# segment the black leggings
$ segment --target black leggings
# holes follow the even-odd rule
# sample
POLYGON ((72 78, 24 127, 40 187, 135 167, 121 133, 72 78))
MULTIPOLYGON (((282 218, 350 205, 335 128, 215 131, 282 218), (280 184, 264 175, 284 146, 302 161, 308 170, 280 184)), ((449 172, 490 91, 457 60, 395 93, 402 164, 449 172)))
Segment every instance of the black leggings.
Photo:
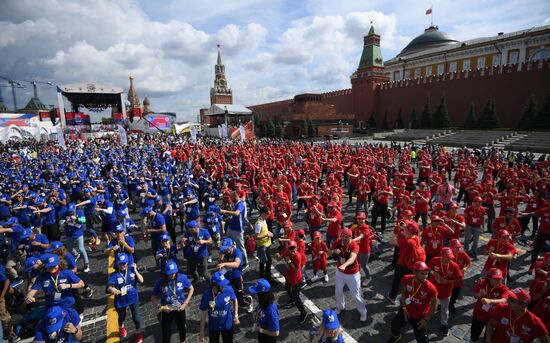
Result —
POLYGON ((474 318, 472 318, 471 331, 471 341, 477 342, 483 331, 486 325, 486 323, 478 320, 474 318))
POLYGON ((223 343, 232 343, 233 341, 234 331, 233 333, 233 328, 227 331, 214 331, 210 330, 209 333, 209 343, 219 343, 220 341, 220 335, 223 343))
POLYGON ((162 312, 161 317, 161 321, 162 343, 170 343, 171 339, 171 334, 172 332, 171 327, 172 321, 175 321, 178 328, 180 341, 182 342, 186 340, 186 311, 173 311, 171 312, 162 312))
POLYGON ((407 322, 412 326, 414 333, 415 338, 418 343, 427 343, 428 341, 426 327, 422 329, 418 329, 418 323, 420 320, 409 316, 407 321, 405 320, 404 313, 402 308, 400 308, 397 314, 393 319, 391 323, 391 333, 393 337, 399 337, 402 327, 406 326, 407 322))
POLYGON ((392 299, 395 299, 399 292, 399 290, 403 276, 413 273, 406 267, 408 266, 404 266, 397 264, 396 264, 394 272, 394 275, 391 288, 389 295, 392 299))
POLYGON ((277 337, 267 335, 262 333, 258 333, 258 342, 261 343, 274 343, 277 341, 277 337))

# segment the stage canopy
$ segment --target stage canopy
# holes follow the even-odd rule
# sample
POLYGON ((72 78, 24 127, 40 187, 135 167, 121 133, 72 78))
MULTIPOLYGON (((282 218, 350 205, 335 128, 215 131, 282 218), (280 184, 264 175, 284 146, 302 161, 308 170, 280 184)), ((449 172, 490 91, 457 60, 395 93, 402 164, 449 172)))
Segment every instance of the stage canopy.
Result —
POLYGON ((230 116, 252 116, 252 111, 246 107, 239 105, 227 104, 212 104, 210 108, 206 112, 206 116, 218 116, 223 117, 226 113, 230 116))

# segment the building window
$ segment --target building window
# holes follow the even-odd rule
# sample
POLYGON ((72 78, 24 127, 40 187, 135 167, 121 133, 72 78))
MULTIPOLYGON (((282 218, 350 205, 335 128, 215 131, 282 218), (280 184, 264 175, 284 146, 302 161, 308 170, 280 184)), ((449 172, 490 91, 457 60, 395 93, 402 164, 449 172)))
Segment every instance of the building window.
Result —
POLYGON ((499 66, 501 63, 501 54, 494 54, 493 57, 492 61, 493 61, 492 65, 495 66, 499 66))
POLYGON ((427 76, 432 75, 432 66, 428 66, 426 67, 426 71, 425 75, 427 76))
POLYGON ((400 71, 394 71, 393 74, 393 81, 396 81, 400 79, 400 71))
POLYGON ((438 64, 437 69, 437 74, 440 75, 444 74, 445 72, 445 65, 443 64, 438 64))
POLYGON ((485 57, 478 57, 477 62, 477 68, 480 69, 485 67, 485 57))
POLYGON ((470 59, 467 59, 463 61, 462 70, 463 71, 469 70, 470 68, 470 59))
POLYGON ((519 50, 515 49, 517 50, 512 50, 508 51, 508 63, 518 63, 519 57, 519 50))
POLYGON ((416 68, 414 72, 414 77, 416 78, 420 77, 421 73, 421 69, 420 68, 416 68))
POLYGON ((452 72, 456 72, 457 70, 457 62, 451 62, 449 66, 449 71, 452 72))
POLYGON ((365 122, 363 121, 359 121, 358 123, 359 129, 364 129, 365 127, 365 122))

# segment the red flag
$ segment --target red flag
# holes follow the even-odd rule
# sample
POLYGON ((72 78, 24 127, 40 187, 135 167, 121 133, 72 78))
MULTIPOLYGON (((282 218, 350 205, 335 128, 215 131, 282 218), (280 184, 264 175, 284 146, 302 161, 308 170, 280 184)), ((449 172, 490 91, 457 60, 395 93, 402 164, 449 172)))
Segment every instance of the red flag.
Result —
POLYGON ((427 10, 426 10, 425 14, 428 15, 432 14, 432 8, 431 7, 427 10))

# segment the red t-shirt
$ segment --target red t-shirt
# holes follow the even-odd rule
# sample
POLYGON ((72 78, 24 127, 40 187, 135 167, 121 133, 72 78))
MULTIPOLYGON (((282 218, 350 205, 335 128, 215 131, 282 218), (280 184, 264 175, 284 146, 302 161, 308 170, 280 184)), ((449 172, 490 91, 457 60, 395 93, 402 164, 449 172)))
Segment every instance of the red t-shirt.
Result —
POLYGON ((539 232, 548 235, 550 235, 550 207, 545 207, 535 212, 540 219, 539 228, 539 232))
MULTIPOLYGON (((486 251, 490 252, 490 249, 493 248, 493 252, 497 254, 507 255, 508 254, 517 254, 517 251, 512 242, 508 242, 504 244, 499 244, 498 239, 491 239, 485 247, 486 251)), ((491 268, 497 268, 501 270, 504 277, 506 277, 509 263, 509 261, 504 259, 494 258, 488 257, 486 262, 484 268, 487 272, 491 268)))
POLYGON ((538 300, 533 310, 533 313, 540 318, 542 322, 546 324, 546 329, 549 330, 550 328, 550 280, 538 280, 532 288, 530 293, 540 293, 546 286, 547 290, 546 293, 538 300))
POLYGON ((370 192, 370 188, 368 184, 365 182, 361 183, 360 183, 355 191, 357 197, 357 201, 366 201, 368 197, 368 193, 370 192))
POLYGON ((292 212, 292 208, 289 202, 285 201, 283 202, 279 202, 275 207, 276 212, 277 220, 279 223, 283 224, 290 219, 292 212))
POLYGON ((297 268, 294 270, 287 264, 284 272, 284 276, 287 283, 291 285, 297 285, 301 284, 302 278, 302 271, 301 271, 303 263, 302 260, 304 256, 297 252, 292 257, 287 249, 282 255, 283 258, 290 257, 290 262, 297 268))
POLYGON ((423 319, 428 315, 432 300, 438 296, 438 292, 434 284, 428 280, 426 280, 419 284, 414 275, 410 274, 404 276, 401 281, 403 288, 405 302, 408 315, 412 318, 419 319, 423 319))
POLYGON ((339 237, 340 235, 342 216, 342 215, 340 211, 336 210, 332 215, 329 215, 329 218, 333 218, 336 217, 336 221, 332 222, 329 222, 328 226, 327 231, 328 234, 334 237, 339 237))
POLYGON ((322 215, 320 215, 314 210, 314 206, 316 207, 318 211, 322 214, 323 214, 323 206, 319 203, 317 203, 316 206, 315 205, 311 204, 308 205, 307 214, 308 215, 307 220, 309 225, 316 226, 321 226, 322 224, 322 215))
MULTIPOLYGON (((471 264, 471 260, 468 254, 468 253, 463 250, 459 250, 457 254, 455 254, 455 258, 453 261, 458 264, 458 265, 462 271, 466 266, 472 265, 471 264)), ((455 282, 454 286, 457 287, 462 287, 464 283, 464 280, 460 280, 462 281, 455 282)))
POLYGON ((421 214, 428 213, 429 204, 429 200, 431 196, 429 190, 419 191, 421 190, 417 190, 412 193, 412 196, 415 200, 415 209, 416 213, 421 214), (417 196, 421 196, 427 200, 427 201, 422 200, 417 196))
MULTIPOLYGON (((385 193, 381 193, 377 195, 376 199, 379 204, 388 204, 390 196, 391 195, 389 195, 385 193)), ((387 186, 379 189, 381 191, 385 191, 390 192, 392 191, 391 187, 387 186)))
POLYGON ((430 224, 423 230, 421 234, 422 241, 425 243, 424 248, 427 254, 433 256, 439 256, 443 245, 443 239, 447 230, 443 226, 439 226, 434 229, 430 224))
POLYGON ((359 248, 359 253, 366 254, 370 254, 371 250, 371 245, 372 241, 370 237, 372 233, 372 232, 370 228, 367 224, 364 224, 360 226, 355 226, 353 229, 353 234, 354 238, 360 236, 362 233, 364 237, 358 242, 359 244, 360 250, 359 248))
POLYGON ((514 335, 519 337, 519 342, 533 342, 534 339, 549 334, 543 322, 534 314, 528 311, 518 317, 512 312, 508 305, 501 304, 494 306, 490 313, 490 318, 496 322, 494 335, 491 343, 511 342, 511 336, 514 335))
POLYGON ((465 213, 466 224, 470 226, 476 227, 480 227, 482 225, 483 219, 486 214, 486 209, 480 206, 478 209, 475 209, 473 205, 471 205, 467 207, 466 206, 464 214, 465 213))
MULTIPOLYGON (((463 274, 460 267, 455 262, 451 261, 446 265, 442 264, 441 257, 434 257, 427 263, 430 269, 439 274, 446 280, 452 280, 462 278, 463 274)), ((437 283, 434 275, 432 274, 428 279, 436 286, 438 294, 438 299, 444 299, 450 297, 454 283, 442 284, 437 283)))
POLYGON ((450 239, 457 238, 457 240, 460 236, 463 228, 455 222, 464 223, 465 221, 464 217, 460 214, 456 214, 454 217, 447 213, 443 218, 445 223, 448 225, 452 228, 454 232, 450 234, 450 231, 447 232, 446 237, 450 239))
POLYGON ((493 224, 493 232, 497 232, 498 234, 498 230, 502 229, 506 229, 513 236, 517 235, 521 233, 521 226, 518 220, 514 218, 512 218, 511 222, 507 225, 505 221, 506 216, 502 216, 496 218, 493 224))
MULTIPOLYGON (((484 289, 485 295, 481 298, 496 299, 508 299, 508 287, 501 283, 494 287, 491 287, 487 279, 480 279, 474 286, 473 293, 479 293, 484 289)), ((480 297, 476 302, 473 313, 474 318, 483 322, 487 323, 490 318, 490 311, 494 305, 488 304, 483 304, 480 297)))
MULTIPOLYGON (((340 253, 338 256, 338 260, 337 267, 338 267, 348 260, 351 254, 352 253, 359 254, 359 246, 355 241, 350 241, 349 245, 344 246, 341 238, 339 238, 331 244, 331 250, 339 249, 340 253)), ((356 258, 354 262, 350 266, 346 267, 343 273, 353 275, 359 272, 358 258, 356 258)))

